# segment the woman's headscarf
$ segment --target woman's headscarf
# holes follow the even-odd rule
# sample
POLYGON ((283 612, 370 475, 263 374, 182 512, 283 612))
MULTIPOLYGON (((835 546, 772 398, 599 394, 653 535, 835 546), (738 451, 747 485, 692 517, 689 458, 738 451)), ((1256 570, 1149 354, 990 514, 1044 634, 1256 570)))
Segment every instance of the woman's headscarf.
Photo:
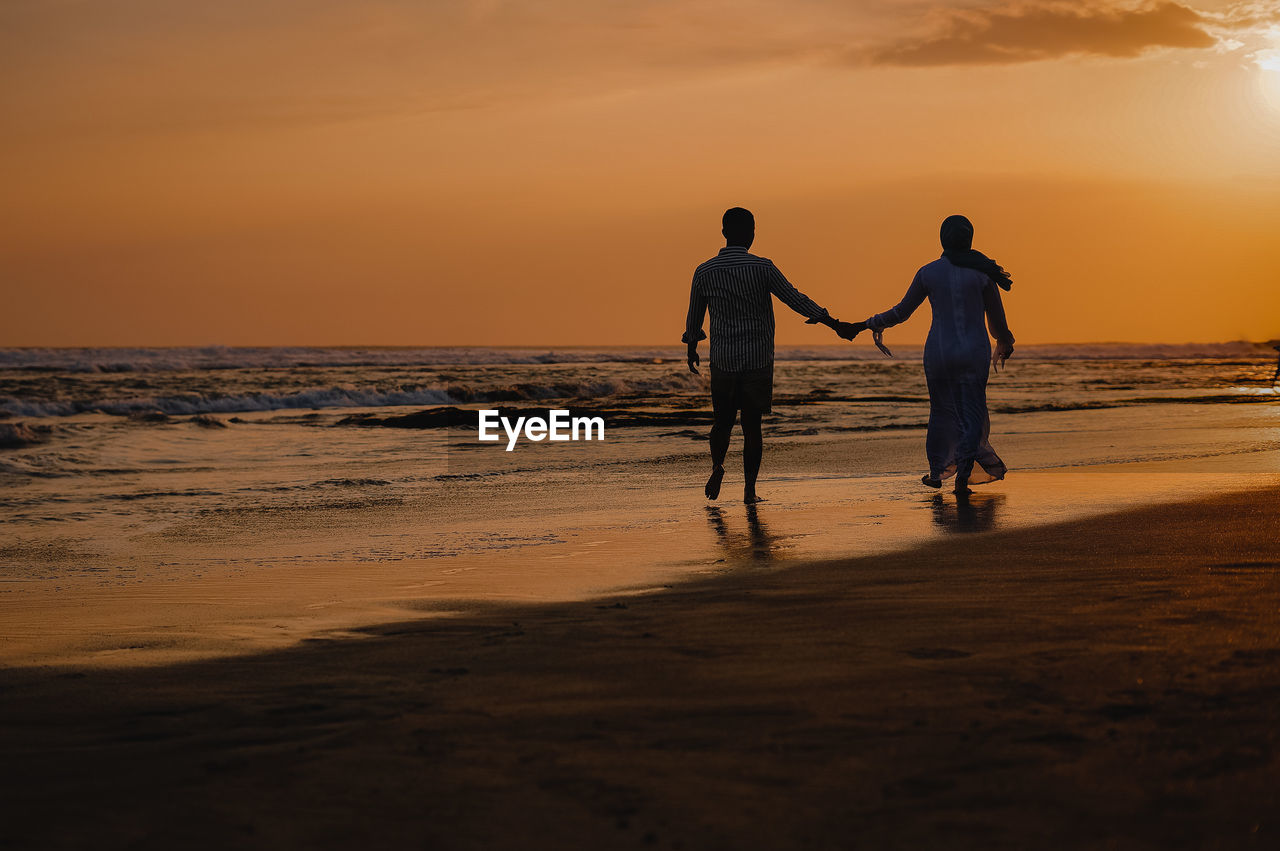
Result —
POLYGON ((996 262, 982 253, 972 248, 974 229, 972 224, 965 216, 953 215, 946 218, 941 225, 940 235, 944 256, 954 265, 977 270, 985 274, 1000 287, 1007 291, 1011 290, 1012 282, 1011 276, 996 262))

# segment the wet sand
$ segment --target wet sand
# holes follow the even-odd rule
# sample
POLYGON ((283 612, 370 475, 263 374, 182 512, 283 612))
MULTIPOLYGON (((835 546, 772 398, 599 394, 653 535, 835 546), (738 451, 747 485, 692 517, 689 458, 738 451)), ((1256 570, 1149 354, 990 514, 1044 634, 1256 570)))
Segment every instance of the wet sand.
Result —
MULTIPOLYGON (((742 472, 735 439, 719 507, 708 509, 702 491, 708 468, 704 444, 680 439, 674 455, 586 468, 523 460, 520 474, 421 482, 392 498, 339 489, 299 502, 251 501, 228 482, 204 483, 215 495, 192 503, 148 483, 142 500, 124 499, 135 486, 108 483, 105 515, 57 520, 67 479, 35 479, 24 488, 47 501, 48 519, 0 525, 0 667, 169 665, 230 655, 278 651, 312 639, 350 637, 355 631, 481 601, 497 604, 555 603, 645 590, 756 568, 893 552, 965 531, 1013 531, 1146 505, 1280 483, 1280 450, 1274 405, 1182 405, 1149 412, 1095 410, 1025 414, 999 444, 1016 468, 1006 481, 981 488, 967 509, 919 484, 922 431, 780 437, 769 441, 761 492, 770 500, 748 519, 740 502, 742 472)), ((324 475, 358 476, 363 455, 347 446, 350 458, 324 475)), ((403 459, 401 447, 365 474, 380 476, 403 459)), ((210 453, 205 433, 169 435, 210 453)), ((306 451, 341 440, 322 429, 306 451)), ((183 475, 182 488, 203 490, 183 475)))
MULTIPOLYGON (((924 848, 1264 848, 1280 841, 1280 487, 1253 490, 1027 528, 946 535, 905 551, 696 576, 653 591, 577 602, 478 602, 450 616, 365 628, 354 638, 314 640, 280 651, 152 667, 15 668, 0 672, 3 842, 14 847, 197 848, 924 848)), ((984 495, 954 515, 985 510, 984 495)))
POLYGON ((523 482, 502 483, 459 500, 456 521, 426 521, 411 508, 347 509, 229 537, 212 521, 119 540, 125 555, 85 554, 54 539, 37 570, 6 569, 0 584, 0 667, 162 665, 284 649, 309 640, 354 637, 363 628, 465 609, 476 602, 529 604, 584 600, 610 594, 640 593, 746 569, 772 569, 826 559, 893 552, 960 532, 1013 530, 1194 496, 1203 497, 1280 481, 1280 451, 1253 451, 1242 458, 1255 472, 1190 472, 1191 461, 1031 471, 982 488, 963 506, 949 494, 925 489, 915 475, 866 477, 775 475, 768 482, 768 501, 749 514, 732 493, 709 505, 702 494, 702 468, 688 469, 682 477, 659 474, 566 479, 553 499, 541 499, 523 482), (438 549, 431 536, 491 543, 491 547, 452 555, 418 555, 438 549), (338 558, 326 558, 321 546, 344 551, 338 558))

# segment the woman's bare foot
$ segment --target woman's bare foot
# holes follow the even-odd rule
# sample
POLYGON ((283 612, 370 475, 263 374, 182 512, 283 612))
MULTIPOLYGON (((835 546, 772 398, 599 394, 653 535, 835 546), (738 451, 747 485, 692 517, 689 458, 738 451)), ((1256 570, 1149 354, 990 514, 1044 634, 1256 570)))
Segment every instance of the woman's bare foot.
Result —
POLYGON ((955 481, 954 492, 957 495, 967 495, 972 494, 973 491, 968 487, 968 478, 963 478, 957 477, 955 481))
POLYGON ((932 476, 931 474, 927 474, 922 477, 922 483, 930 488, 939 489, 941 488, 942 482, 940 478, 932 476))
POLYGON ((718 498, 721 488, 721 484, 725 471, 723 466, 716 466, 708 480, 705 487, 705 494, 708 499, 715 500, 718 498))

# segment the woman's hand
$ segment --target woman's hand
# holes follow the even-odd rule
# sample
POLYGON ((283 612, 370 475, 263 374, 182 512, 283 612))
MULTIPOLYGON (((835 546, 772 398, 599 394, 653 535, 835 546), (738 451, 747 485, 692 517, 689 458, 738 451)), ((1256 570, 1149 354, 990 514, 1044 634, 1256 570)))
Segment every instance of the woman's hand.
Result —
POLYGON ((1014 347, 1012 342, 1002 341, 998 341, 992 355, 992 367, 998 373, 1004 365, 1006 360, 1014 353, 1014 347))
POLYGON ((872 329, 873 340, 878 349, 886 356, 893 357, 892 353, 883 341, 883 329, 876 330, 872 329))

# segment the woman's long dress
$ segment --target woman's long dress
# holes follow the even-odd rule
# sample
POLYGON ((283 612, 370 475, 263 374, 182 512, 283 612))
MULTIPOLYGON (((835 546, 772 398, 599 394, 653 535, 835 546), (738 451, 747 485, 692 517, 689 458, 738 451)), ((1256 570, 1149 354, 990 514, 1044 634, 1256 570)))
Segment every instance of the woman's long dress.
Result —
POLYGON ((890 310, 869 318, 867 325, 875 331, 905 322, 927 297, 932 311, 932 322, 924 352, 924 368, 930 396, 930 415, 925 449, 932 477, 942 479, 954 475, 974 485, 1004 478, 1007 468, 989 443, 990 422, 986 401, 986 389, 991 363, 991 348, 987 325, 997 341, 1012 343, 998 287, 988 276, 974 269, 956 266, 944 257, 920 268, 901 302, 890 310))

